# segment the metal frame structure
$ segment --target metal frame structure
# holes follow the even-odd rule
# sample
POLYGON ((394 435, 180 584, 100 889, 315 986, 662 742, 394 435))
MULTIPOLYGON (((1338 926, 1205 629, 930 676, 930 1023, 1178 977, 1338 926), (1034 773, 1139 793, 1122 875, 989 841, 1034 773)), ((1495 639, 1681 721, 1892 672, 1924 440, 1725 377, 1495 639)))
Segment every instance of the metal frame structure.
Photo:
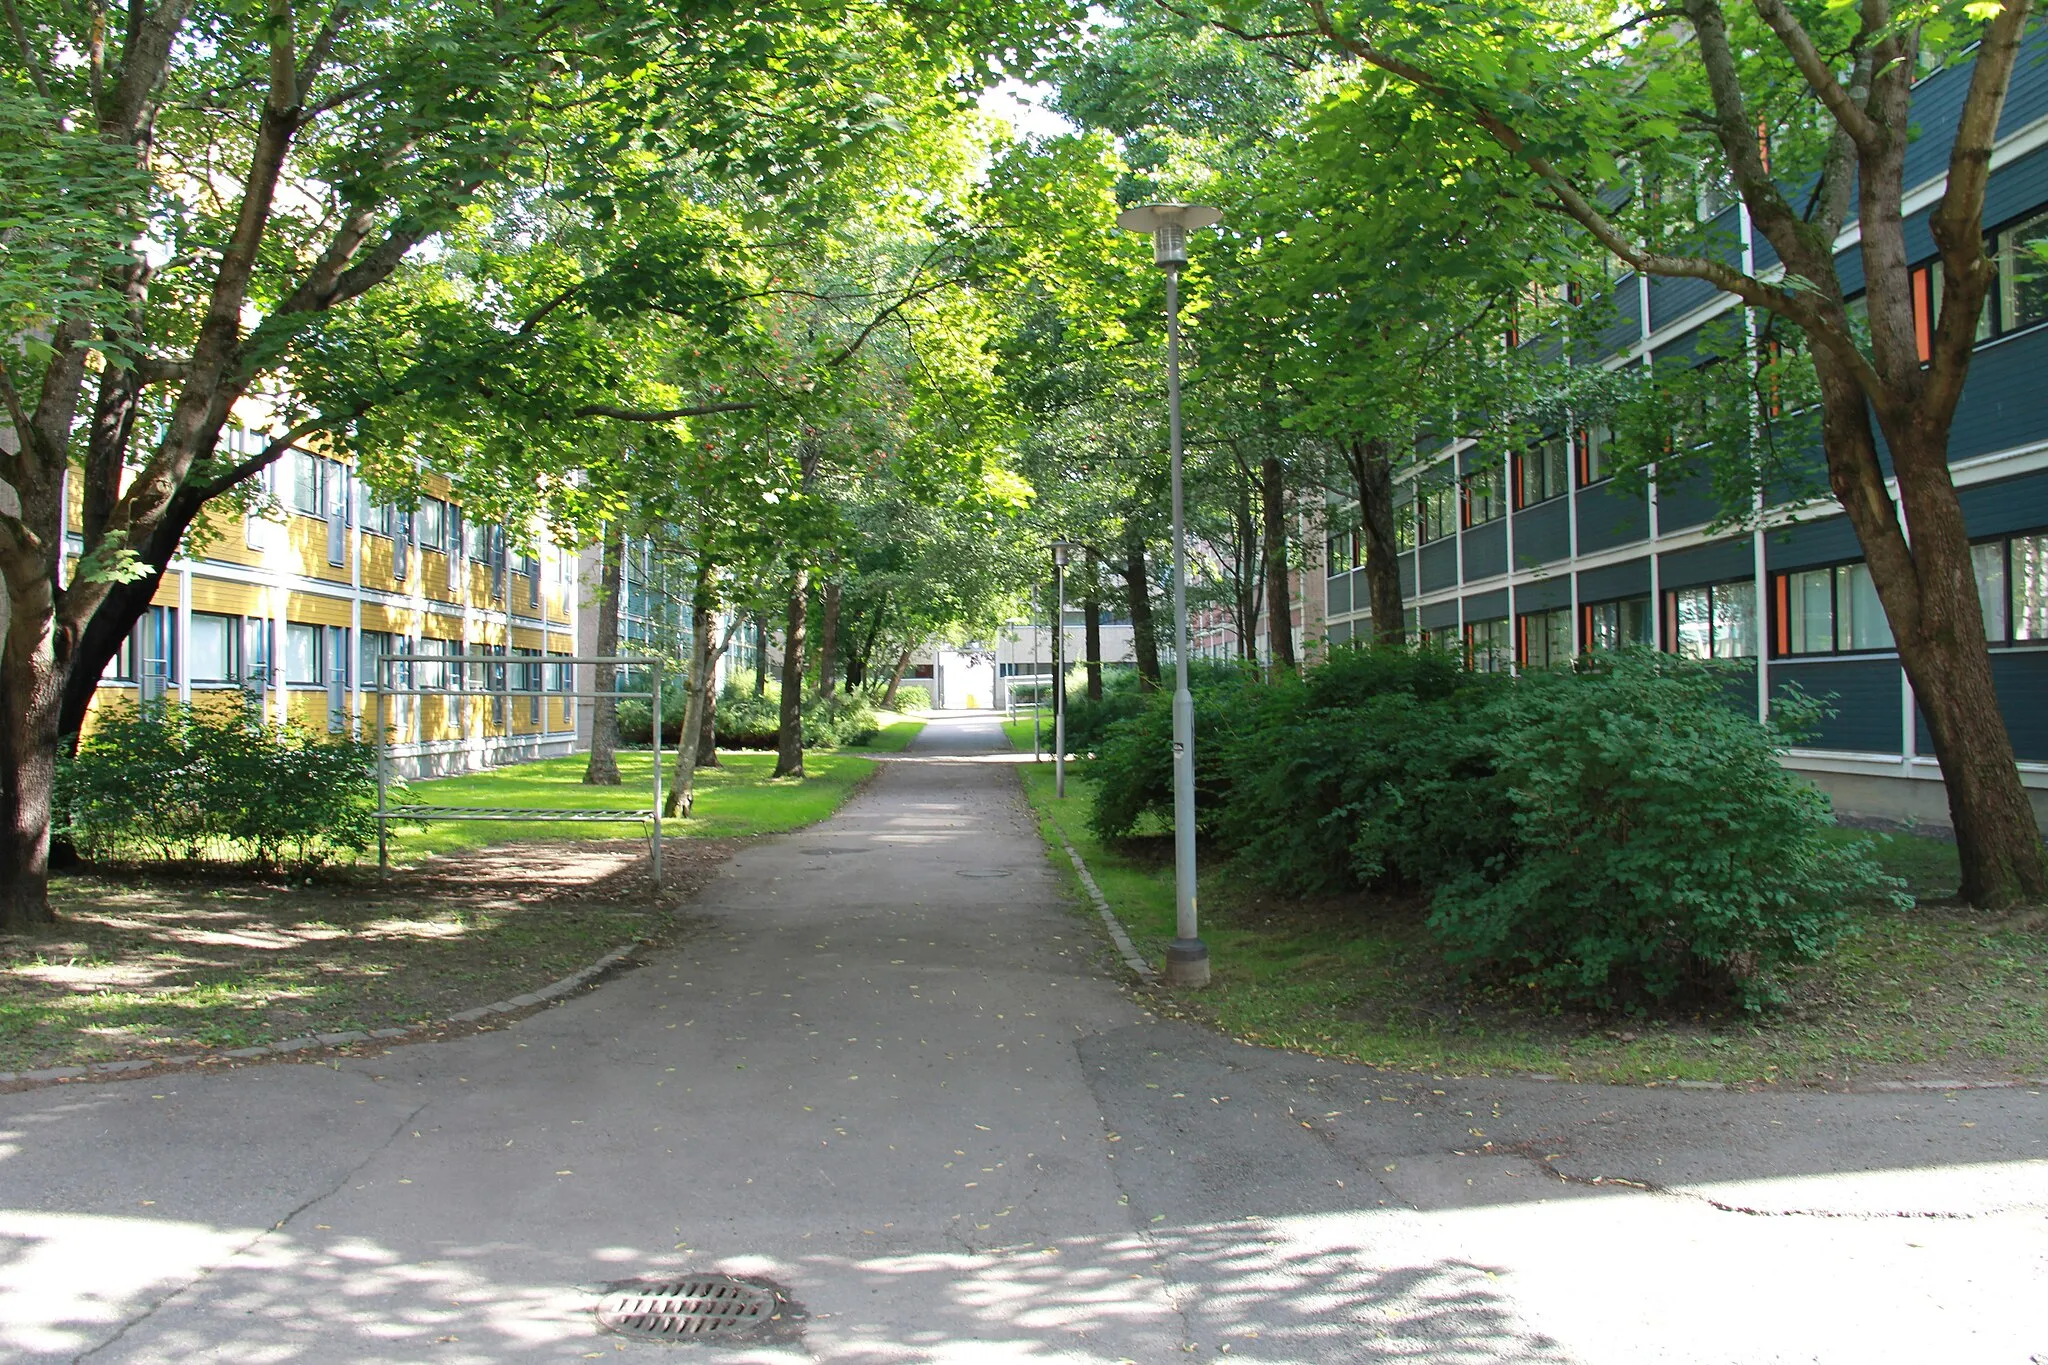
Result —
POLYGON ((640 823, 648 828, 653 879, 657 890, 662 886, 662 738, 660 718, 664 661, 654 656, 522 656, 463 653, 397 653, 377 655, 374 682, 378 845, 380 873, 388 870, 388 829, 391 821, 500 821, 584 823, 640 823), (573 699, 648 699, 652 718, 653 773, 651 806, 645 811, 614 808, 532 808, 411 805, 392 808, 389 803, 389 746, 386 698, 401 696, 504 699, 508 728, 513 697, 573 699), (516 663, 571 668, 588 665, 649 669, 649 686, 622 690, 513 688, 511 668, 516 663), (453 664, 456 669, 447 687, 389 686, 390 664, 453 664), (469 686, 470 666, 485 665, 483 686, 469 686), (502 669, 500 686, 491 686, 490 665, 502 669))

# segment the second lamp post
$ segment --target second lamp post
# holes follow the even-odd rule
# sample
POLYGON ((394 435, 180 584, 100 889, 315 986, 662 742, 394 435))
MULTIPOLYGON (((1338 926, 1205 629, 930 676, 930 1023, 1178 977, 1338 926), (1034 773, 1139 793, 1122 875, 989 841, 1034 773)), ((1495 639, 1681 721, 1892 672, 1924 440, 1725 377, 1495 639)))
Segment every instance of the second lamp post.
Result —
POLYGON ((1222 213, 1214 207, 1182 204, 1155 204, 1130 208, 1117 215, 1119 227, 1152 234, 1155 264, 1166 271, 1167 348, 1166 363, 1169 414, 1173 576, 1172 589, 1175 683, 1172 705, 1174 818, 1176 882, 1176 936, 1167 949, 1165 979, 1169 985, 1198 988, 1210 979, 1209 953, 1198 934, 1196 883, 1193 740, 1193 713, 1188 670, 1188 632, 1185 588, 1187 563, 1183 503, 1183 445, 1179 364, 1178 275, 1187 262, 1187 233, 1219 223, 1222 213))

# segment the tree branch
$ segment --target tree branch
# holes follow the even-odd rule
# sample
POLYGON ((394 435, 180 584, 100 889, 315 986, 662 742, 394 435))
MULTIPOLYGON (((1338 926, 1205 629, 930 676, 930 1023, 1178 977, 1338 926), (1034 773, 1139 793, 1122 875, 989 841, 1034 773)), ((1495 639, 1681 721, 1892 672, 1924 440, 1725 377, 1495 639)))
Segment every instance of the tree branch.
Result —
POLYGON ((34 87, 46 102, 55 103, 43 69, 43 65, 18 14, 14 0, 0 0, 0 8, 4 8, 7 19, 34 87))
MULTIPOLYGON (((1864 153, 1873 154, 1882 150, 1891 135, 1858 104, 1851 90, 1837 81, 1827 61, 1816 48, 1810 35, 1780 0, 1753 0, 1754 8, 1784 46, 1806 82, 1836 122, 1864 153)), ((1866 28, 1870 17, 1866 12, 1866 28)))

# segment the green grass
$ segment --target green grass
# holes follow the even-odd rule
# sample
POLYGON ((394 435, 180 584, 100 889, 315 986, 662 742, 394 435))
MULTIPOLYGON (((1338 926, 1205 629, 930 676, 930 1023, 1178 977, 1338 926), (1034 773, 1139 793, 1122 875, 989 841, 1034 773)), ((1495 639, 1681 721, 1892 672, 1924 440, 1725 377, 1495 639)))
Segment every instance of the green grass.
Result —
MULTIPOLYGON (((1018 751, 1029 752, 1033 750, 1034 721, 1027 715, 1019 720, 1002 722, 1003 730, 1018 751)), ((1049 758, 1053 747, 1053 728, 1049 716, 1042 716, 1038 722, 1039 730, 1038 750, 1049 758)))
MULTIPOLYGON (((1617 1082, 1831 1083, 1896 1074, 2048 1076, 2048 919, 2041 912, 1994 916, 1935 901, 1956 887, 1954 848, 1934 839, 1841 830, 1836 838, 1874 841, 1879 859, 1924 899, 1915 911, 1861 910, 1853 933, 1825 960, 1787 974, 1785 1005, 1766 1014, 1637 1018, 1556 1012, 1459 979, 1438 954, 1423 925, 1420 905, 1363 897, 1307 905, 1260 893, 1208 860, 1202 865, 1202 934, 1211 949, 1213 982, 1207 991, 1164 1002, 1243 1039, 1396 1068, 1466 1073, 1533 1072, 1617 1082)), ((1083 764, 1070 769, 1066 802, 1054 799, 1049 765, 1019 769, 1055 865, 1078 899, 1080 891, 1054 830, 1065 831, 1147 959, 1161 963, 1175 924, 1170 842, 1161 836, 1105 846, 1086 826, 1092 787, 1083 764)))
POLYGON ((902 717, 890 712, 878 712, 878 717, 883 723, 881 731, 866 743, 850 746, 866 752, 901 752, 926 726, 925 720, 902 717))
MULTIPOLYGON (((693 815, 689 820, 663 821, 664 837, 733 837, 786 831, 815 823, 831 815, 876 767, 875 761, 849 753, 811 751, 805 755, 805 779, 773 779, 774 753, 720 752, 720 767, 697 770, 693 815)), ((508 766, 477 773, 410 783, 410 799, 430 805, 560 809, 577 808, 647 810, 651 802, 651 753, 627 751, 617 755, 622 782, 618 788, 585 786, 581 781, 588 759, 579 755, 508 766)), ((640 837, 644 829, 638 821, 557 824, 511 821, 436 821, 394 836, 394 857, 402 859, 523 840, 596 840, 640 837)), ((665 786, 673 773, 672 758, 663 771, 665 786)))

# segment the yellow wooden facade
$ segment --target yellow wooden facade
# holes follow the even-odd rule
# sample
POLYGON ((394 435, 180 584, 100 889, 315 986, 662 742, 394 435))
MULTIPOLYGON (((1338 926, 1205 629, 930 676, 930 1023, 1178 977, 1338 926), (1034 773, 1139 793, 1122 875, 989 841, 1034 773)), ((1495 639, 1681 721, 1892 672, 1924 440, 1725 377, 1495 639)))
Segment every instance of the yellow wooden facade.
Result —
MULTIPOLYGON (((267 488, 275 505, 267 517, 211 512, 165 575, 152 607, 100 687, 94 706, 156 694, 197 702, 248 695, 259 699, 267 716, 323 732, 371 736, 375 722, 375 655, 378 651, 490 653, 493 662, 472 672, 496 687, 568 689, 570 670, 545 661, 573 654, 578 585, 576 552, 533 536, 533 572, 500 527, 481 537, 482 559, 471 553, 474 531, 423 547, 418 538, 433 516, 459 526, 445 482, 431 478, 422 492, 442 508, 406 516, 375 504, 344 462, 297 452, 275 465, 267 488)), ((454 771, 517 758, 570 751, 575 741, 576 703, 565 696, 387 696, 387 732, 403 772, 454 771)))

